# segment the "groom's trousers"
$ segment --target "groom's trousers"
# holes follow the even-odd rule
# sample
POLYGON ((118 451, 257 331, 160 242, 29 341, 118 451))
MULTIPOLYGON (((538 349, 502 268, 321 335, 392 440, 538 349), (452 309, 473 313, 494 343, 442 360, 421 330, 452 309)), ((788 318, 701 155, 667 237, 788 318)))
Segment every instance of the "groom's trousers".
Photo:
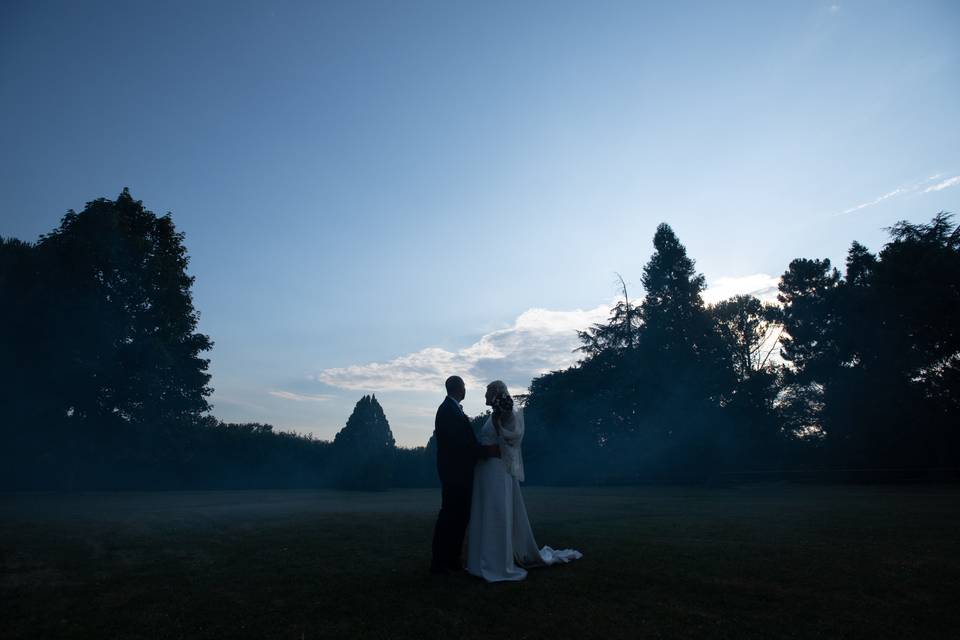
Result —
POLYGON ((432 547, 432 563, 434 567, 444 567, 450 569, 459 570, 463 566, 460 558, 464 536, 470 515, 472 492, 472 483, 442 483, 442 503, 435 526, 432 547))

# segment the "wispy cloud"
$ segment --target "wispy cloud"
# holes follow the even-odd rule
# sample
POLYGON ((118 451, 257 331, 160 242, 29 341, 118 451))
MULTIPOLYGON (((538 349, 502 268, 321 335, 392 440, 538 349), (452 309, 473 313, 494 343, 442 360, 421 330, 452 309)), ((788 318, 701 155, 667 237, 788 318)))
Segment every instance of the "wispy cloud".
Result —
POLYGON ((852 207, 841 212, 836 215, 843 215, 855 212, 862 209, 873 206, 881 202, 890 198, 907 192, 908 191, 902 188, 898 188, 879 197, 867 202, 852 207))
POLYGON ((850 214, 866 208, 871 207, 891 198, 917 192, 922 189, 923 193, 935 192, 955 185, 960 184, 960 176, 953 177, 933 185, 928 184, 942 177, 943 173, 937 173, 925 179, 905 187, 899 187, 880 196, 871 200, 856 205, 833 215, 838 216, 850 214))
MULTIPOLYGON (((536 308, 525 311, 509 327, 486 334, 469 346, 456 351, 430 347, 383 362, 374 362, 324 370, 313 376, 314 380, 343 389, 375 392, 398 391, 419 391, 436 392, 450 374, 461 375, 469 387, 481 386, 494 379, 503 379, 513 391, 523 392, 534 377, 547 372, 567 368, 580 358, 574 351, 580 344, 575 332, 608 319, 612 305, 605 304, 589 310, 560 311, 536 308)), ((748 276, 719 278, 704 293, 704 301, 711 303, 739 294, 750 293, 766 301, 775 300, 778 279, 763 273, 748 276)))
MULTIPOLYGON (((925 189, 924 188, 924 193, 935 192, 960 184, 960 175, 942 181, 925 189)), ((940 177, 940 175, 936 175, 933 179, 940 177)))
POLYGON ((321 402, 333 399, 336 396, 324 394, 317 394, 313 395, 307 394, 302 394, 281 390, 268 390, 269 395, 283 399, 299 402, 321 402))
POLYGON ((266 407, 248 400, 227 395, 220 395, 215 390, 211 400, 214 408, 221 408, 225 406, 239 408, 246 411, 252 410, 260 412, 264 412, 268 411, 266 407))

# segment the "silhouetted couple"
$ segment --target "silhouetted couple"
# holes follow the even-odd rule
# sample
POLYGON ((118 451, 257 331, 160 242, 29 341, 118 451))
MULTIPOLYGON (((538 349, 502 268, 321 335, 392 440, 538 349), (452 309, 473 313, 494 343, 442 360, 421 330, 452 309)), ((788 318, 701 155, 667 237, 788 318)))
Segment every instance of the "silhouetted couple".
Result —
POLYGON ((445 381, 447 396, 438 409, 435 421, 435 434, 437 449, 437 466, 442 488, 442 503, 433 534, 431 571, 440 575, 463 570, 461 555, 464 535, 469 527, 466 568, 469 573, 491 582, 525 579, 527 572, 525 567, 548 565, 580 558, 581 554, 574 550, 554 550, 549 547, 538 548, 532 532, 519 484, 524 478, 521 448, 524 429, 523 410, 516 408, 505 384, 496 380, 487 386, 485 399, 492 412, 476 437, 460 403, 466 396, 465 383, 459 376, 452 376, 445 381))

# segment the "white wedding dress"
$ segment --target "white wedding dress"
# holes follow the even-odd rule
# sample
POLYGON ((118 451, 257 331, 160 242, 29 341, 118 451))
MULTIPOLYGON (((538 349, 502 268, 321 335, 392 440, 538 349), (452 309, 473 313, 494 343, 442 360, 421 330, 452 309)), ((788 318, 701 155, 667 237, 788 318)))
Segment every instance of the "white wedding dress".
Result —
POLYGON ((514 410, 512 423, 503 426, 499 437, 491 419, 487 419, 480 432, 478 440, 484 445, 499 444, 502 457, 479 460, 475 465, 467 550, 467 571, 490 582, 523 580, 527 575, 526 567, 549 565, 568 562, 582 557, 581 553, 573 549, 555 550, 547 546, 538 549, 529 521, 519 483, 524 477, 520 448, 523 435, 523 411, 514 410))

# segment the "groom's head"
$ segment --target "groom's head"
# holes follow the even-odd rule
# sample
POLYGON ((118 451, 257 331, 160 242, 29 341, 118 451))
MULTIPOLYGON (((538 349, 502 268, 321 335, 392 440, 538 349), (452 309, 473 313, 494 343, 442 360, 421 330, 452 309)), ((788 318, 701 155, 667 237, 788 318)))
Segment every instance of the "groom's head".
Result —
POLYGON ((448 394, 459 402, 465 398, 465 384, 462 378, 458 376, 450 376, 445 382, 446 390, 448 394))

